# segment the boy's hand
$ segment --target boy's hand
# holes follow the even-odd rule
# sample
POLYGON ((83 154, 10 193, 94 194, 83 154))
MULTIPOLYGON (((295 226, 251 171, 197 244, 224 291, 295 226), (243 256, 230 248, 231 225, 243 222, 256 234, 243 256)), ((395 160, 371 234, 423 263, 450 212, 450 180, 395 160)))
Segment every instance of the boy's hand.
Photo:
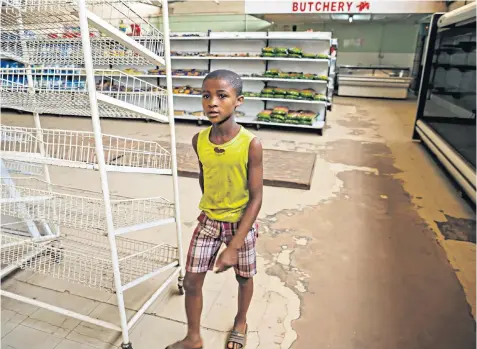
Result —
POLYGON ((220 273, 225 271, 231 267, 232 267, 238 264, 238 251, 235 249, 231 247, 227 247, 219 256, 216 263, 216 268, 215 273, 220 273))

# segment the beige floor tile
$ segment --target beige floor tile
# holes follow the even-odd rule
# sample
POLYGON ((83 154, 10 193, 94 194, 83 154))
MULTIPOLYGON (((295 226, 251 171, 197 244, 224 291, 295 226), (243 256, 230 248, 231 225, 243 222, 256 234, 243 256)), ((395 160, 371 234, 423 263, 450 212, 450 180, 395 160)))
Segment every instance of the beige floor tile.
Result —
POLYGON ((9 333, 19 325, 18 323, 6 322, 7 323, 2 323, 1 328, 1 336, 2 338, 9 334, 9 333))
MULTIPOLYGON (((135 349, 136 348, 163 348, 184 337, 186 333, 186 325, 174 321, 166 320, 162 318, 147 315, 140 320, 140 321, 134 329, 131 335, 131 341, 135 349)), ((222 349, 224 346, 227 334, 202 328, 201 332, 204 342, 204 348, 217 349, 222 349)))
POLYGON ((18 314, 28 316, 32 314, 39 309, 38 308, 38 307, 21 302, 6 297, 2 297, 1 299, 1 303, 2 309, 6 309, 14 312, 18 314))
POLYGON ((41 331, 55 336, 59 338, 64 338, 70 333, 72 329, 68 329, 60 326, 56 326, 46 322, 28 317, 21 324, 21 325, 41 331))
MULTIPOLYGON (((86 344, 81 343, 66 339, 62 340, 57 347, 54 348, 57 349, 92 349, 95 348, 86 344)), ((110 347, 111 349, 114 347, 110 347)))
MULTIPOLYGON (((185 310, 185 297, 178 295, 175 290, 170 290, 159 304, 152 306, 149 313, 153 313, 160 317, 186 323, 187 320, 185 310)), ((207 315, 212 307, 220 292, 212 291, 204 291, 203 294, 204 298, 202 316, 203 321, 207 315)))
POLYGON ((3 324, 5 323, 15 316, 17 313, 13 311, 6 309, 2 309, 1 312, 1 323, 3 324))
POLYGON ((28 349, 32 348, 39 349, 53 349, 62 340, 59 338, 44 332, 24 326, 19 325, 2 339, 2 344, 11 346, 17 349, 28 349))
MULTIPOLYGON (((96 348, 103 348, 105 344, 119 345, 121 342, 121 334, 122 333, 85 322, 81 322, 66 338, 90 345, 96 348), (84 340, 80 339, 84 337, 84 340)), ((103 303, 96 307, 89 315, 89 316, 119 325, 120 323, 118 308, 114 305, 103 303)), ((129 320, 133 316, 135 312, 128 310, 126 312, 129 320)))
POLYGON ((16 314, 7 322, 15 324, 19 324, 23 322, 24 320, 28 318, 28 316, 21 314, 16 314))

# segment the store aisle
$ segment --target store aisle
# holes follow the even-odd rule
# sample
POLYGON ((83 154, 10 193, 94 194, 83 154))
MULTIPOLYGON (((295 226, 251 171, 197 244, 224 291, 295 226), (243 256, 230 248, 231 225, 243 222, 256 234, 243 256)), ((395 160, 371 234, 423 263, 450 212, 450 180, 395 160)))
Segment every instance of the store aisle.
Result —
MULTIPOLYGON (((266 148, 312 153, 317 155, 311 191, 266 187, 263 208, 260 218, 259 259, 260 272, 256 279, 256 292, 249 316, 250 335, 247 349, 313 349, 317 348, 350 349, 431 349, 475 348, 475 241, 475 215, 458 196, 455 190, 421 145, 410 142, 414 110, 414 102, 361 99, 336 98, 333 112, 328 115, 329 121, 323 137, 307 133, 262 129, 256 132, 266 148)), ((120 344, 117 334, 11 301, 2 301, 2 346, 26 349, 35 338, 41 339, 42 348, 93 348, 116 347, 120 344)), ((92 291, 21 272, 1 286, 24 293, 34 293, 48 300, 55 300, 104 319, 115 317, 114 299, 92 291), (51 287, 55 290, 47 292, 43 287, 51 287)), ((156 302, 132 331, 134 349, 161 348, 185 332, 183 300, 172 291, 156 302)), ((233 274, 211 275, 206 280, 203 325, 207 349, 221 349, 233 320, 236 298, 233 274)), ((168 126, 141 122, 104 120, 103 132, 154 140, 165 140, 168 126)), ((195 179, 180 178, 185 244, 190 237, 195 221, 200 190, 195 179)), ((113 190, 122 195, 148 195, 159 186, 167 185, 167 180, 148 179, 126 186, 123 177, 112 175, 113 190)), ((98 189, 96 174, 61 169, 51 172, 55 183, 98 189)), ((44 128, 90 129, 89 119, 42 117, 44 128)), ((145 293, 152 291, 145 286, 126 294, 131 317, 145 293)), ((33 119, 28 115, 6 114, 1 117, 3 124, 33 126, 33 119)), ((199 127, 189 124, 178 124, 178 142, 188 143, 199 127)), ((157 238, 157 231, 147 233, 149 238, 157 238)))

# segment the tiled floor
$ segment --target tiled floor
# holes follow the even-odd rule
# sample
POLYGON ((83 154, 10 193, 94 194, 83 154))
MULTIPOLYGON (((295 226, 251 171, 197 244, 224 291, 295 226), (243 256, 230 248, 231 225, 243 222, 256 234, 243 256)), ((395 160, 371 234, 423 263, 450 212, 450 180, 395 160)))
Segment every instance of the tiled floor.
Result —
MULTIPOLYGON (((314 153, 317 157, 311 191, 266 187, 263 208, 260 216, 259 273, 255 279, 255 294, 249 314, 249 337, 247 349, 313 349, 317 348, 418 349, 475 348, 474 322, 469 313, 475 314, 475 244, 463 241, 444 240, 438 225, 448 219, 474 219, 474 213, 458 196, 455 190, 421 145, 411 142, 410 137, 415 107, 413 102, 336 98, 333 112, 328 114, 328 128, 322 137, 309 133, 262 129, 256 132, 265 148, 314 153)), ((121 343, 121 334, 2 297, 2 349, 70 349, 117 348, 121 343)), ((119 324, 114 295, 25 272, 20 272, 2 283, 1 288, 119 324)), ((131 331, 131 340, 135 349, 162 348, 183 336, 186 330, 183 299, 172 286, 148 310, 131 331)), ((236 308, 236 282, 231 272, 220 275, 209 275, 204 286, 203 336, 206 349, 223 348, 236 308)), ((170 178, 124 174, 110 174, 111 189, 120 194, 140 197, 161 194, 171 198, 170 178)), ((142 122, 103 120, 103 132, 152 140, 167 141, 167 126, 142 122)), ((200 190, 196 179, 180 178, 184 241, 187 246, 198 212, 200 190)), ((99 190, 99 181, 96 172, 58 168, 51 168, 51 175, 54 183, 99 190)), ((130 318, 162 279, 157 278, 126 292, 126 305, 130 318)), ((43 128, 90 130, 88 118, 50 117, 42 116, 43 128)), ((2 115, 2 124, 33 127, 31 115, 6 114, 2 115)), ((160 239, 174 241, 173 229, 144 231, 142 238, 153 241, 160 239)), ((192 124, 178 124, 178 142, 188 143, 199 128, 192 124)))

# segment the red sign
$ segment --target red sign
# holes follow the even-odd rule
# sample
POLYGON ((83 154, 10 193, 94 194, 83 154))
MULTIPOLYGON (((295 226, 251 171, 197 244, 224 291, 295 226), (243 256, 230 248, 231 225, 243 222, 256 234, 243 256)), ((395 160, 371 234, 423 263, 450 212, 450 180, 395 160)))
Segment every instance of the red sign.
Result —
POLYGON ((354 2, 346 1, 296 1, 292 3, 292 12, 320 12, 337 13, 362 12, 370 9, 370 3, 367 1, 354 2))

